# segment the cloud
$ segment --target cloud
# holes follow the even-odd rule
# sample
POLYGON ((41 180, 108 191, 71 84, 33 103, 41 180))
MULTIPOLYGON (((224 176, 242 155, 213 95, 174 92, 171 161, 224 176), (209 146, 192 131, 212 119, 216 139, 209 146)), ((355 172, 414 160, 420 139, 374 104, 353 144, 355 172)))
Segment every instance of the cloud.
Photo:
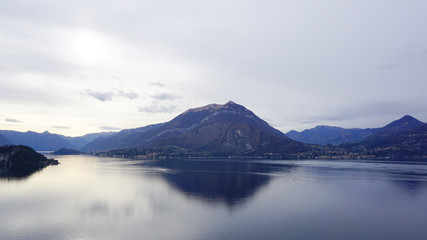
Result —
POLYGON ((85 91, 85 94, 93 97, 99 100, 104 102, 105 101, 111 101, 114 95, 114 93, 112 92, 101 92, 93 91, 88 89, 88 90, 85 91))
POLYGON ((160 82, 150 82, 149 84, 153 86, 164 87, 165 87, 165 84, 164 84, 160 82))
POLYGON ((123 97, 130 99, 135 99, 139 98, 139 94, 132 91, 126 92, 125 92, 121 90, 120 89, 117 95, 123 97))
POLYGON ((355 127, 359 128, 370 127, 381 127, 393 120, 400 118, 407 114, 412 115, 415 117, 422 117, 425 107, 422 103, 409 105, 408 103, 397 101, 377 101, 379 102, 360 103, 352 108, 342 107, 338 107, 327 112, 329 113, 308 116, 296 120, 297 124, 311 125, 310 127, 317 125, 331 125, 343 127, 355 127))
POLYGON ((143 107, 139 107, 139 112, 154 113, 171 113, 176 111, 177 110, 176 106, 172 105, 165 106, 161 105, 150 105, 152 106, 143 107))
POLYGON ((167 93, 159 93, 161 94, 152 95, 151 97, 155 99, 156 100, 170 100, 182 98, 183 97, 167 93))
POLYGON ((16 119, 8 118, 3 119, 8 122, 17 123, 22 123, 22 122, 16 119))
POLYGON ((121 80, 123 79, 118 76, 114 75, 112 77, 117 80, 121 80))
MULTIPOLYGON (((426 1, 411 2, 382 0, 370 5, 366 12, 366 1, 328 1, 324 3, 306 4, 302 1, 275 1, 274 5, 258 1, 217 1, 213 4, 206 1, 190 1, 165 7, 163 1, 116 1, 101 8, 102 1, 68 1, 55 4, 48 0, 28 1, 24 5, 19 1, 3 1, 0 10, 0 41, 3 46, 0 50, 0 99, 3 114, 21 111, 27 116, 34 115, 34 119, 29 121, 18 115, 9 117, 23 118, 28 129, 46 128, 71 120, 73 131, 79 131, 81 121, 100 122, 107 118, 113 122, 123 121, 123 126, 131 125, 138 113, 138 106, 148 106, 150 102, 167 106, 141 107, 141 111, 166 111, 170 103, 181 109, 191 108, 214 102, 224 102, 231 97, 242 102, 253 111, 269 118, 275 123, 291 128, 301 124, 285 121, 289 118, 304 121, 347 121, 349 117, 360 119, 360 124, 371 123, 359 117, 365 110, 364 102, 396 100, 405 103, 405 111, 412 114, 407 108, 427 102, 426 43, 427 31, 423 31, 427 16, 425 12, 426 1), (81 60, 75 46, 88 31, 106 45, 98 61, 81 60), (85 105, 85 101, 110 105, 108 109, 85 105), (282 103, 281 108, 269 107, 269 103, 282 103), (260 12, 264 13, 262 18, 253 19, 260 12), (409 44, 419 44, 414 47, 404 47, 409 44), (45 114, 38 114, 38 109, 43 109, 45 114), (147 96, 146 102, 136 103, 147 96), (336 110, 341 107, 352 111, 336 110), (128 90, 138 92, 138 97, 128 90)), ((154 116, 145 121, 161 122, 163 116, 154 116)), ((384 114, 389 115, 389 109, 378 108, 377 115, 384 114)), ((89 55, 93 50, 89 44, 84 47, 89 55)), ((416 111, 427 120, 427 111, 416 111)), ((6 124, 19 125, 11 122, 0 121, 6 124)))
POLYGON ((99 129, 109 131, 114 131, 122 129, 121 128, 106 126, 100 126, 99 129))
POLYGON ((400 52, 398 56, 397 56, 388 63, 383 65, 378 68, 382 70, 396 68, 400 67, 408 62, 409 62, 415 59, 415 58, 422 57, 424 51, 418 48, 420 47, 416 46, 410 46, 410 47, 400 52))
POLYGON ((114 97, 122 97, 130 99, 135 99, 139 98, 139 94, 130 90, 126 92, 122 90, 117 90, 116 93, 112 91, 104 92, 93 91, 93 90, 88 89, 82 94, 87 95, 93 97, 103 102, 106 101, 112 101, 114 97))
POLYGON ((52 128, 59 129, 70 129, 70 127, 64 126, 52 126, 52 128))

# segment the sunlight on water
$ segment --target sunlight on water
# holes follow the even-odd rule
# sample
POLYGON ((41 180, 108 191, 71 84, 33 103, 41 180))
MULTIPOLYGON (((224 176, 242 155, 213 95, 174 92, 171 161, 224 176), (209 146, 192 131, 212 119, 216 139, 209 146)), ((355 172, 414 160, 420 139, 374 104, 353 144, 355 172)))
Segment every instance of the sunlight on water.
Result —
POLYGON ((142 161, 86 156, 54 156, 62 163, 20 179, 0 178, 0 239, 243 239, 425 239, 427 235, 425 227, 427 216, 427 165, 422 163, 401 163, 334 161, 186 160, 142 161))

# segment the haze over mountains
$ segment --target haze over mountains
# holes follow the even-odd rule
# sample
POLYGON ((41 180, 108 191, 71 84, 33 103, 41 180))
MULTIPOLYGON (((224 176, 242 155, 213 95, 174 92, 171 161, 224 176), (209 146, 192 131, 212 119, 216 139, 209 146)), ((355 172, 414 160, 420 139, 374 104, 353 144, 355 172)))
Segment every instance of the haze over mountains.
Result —
POLYGON ((79 149, 92 141, 97 138, 101 136, 106 136, 112 134, 112 132, 93 133, 78 137, 70 137, 57 134, 53 134, 47 131, 40 133, 29 131, 25 132, 21 132, 9 130, 0 130, 0 146, 13 144, 18 145, 24 145, 29 146, 34 149, 38 151, 53 151, 57 150, 61 148, 72 148, 79 149))
POLYGON ((11 141, 2 134, 0 132, 0 146, 8 145, 13 144, 11 141))
POLYGON ((150 125, 133 129, 126 129, 119 132, 106 132, 89 134, 79 137, 68 137, 47 132, 37 133, 29 131, 25 133, 5 130, 0 131, 0 145, 20 144, 29 146, 39 151, 52 151, 64 148, 69 152, 73 149, 78 149, 84 152, 103 152, 113 150, 121 150, 115 152, 127 156, 143 155, 148 156, 162 154, 166 157, 175 154, 174 156, 264 156, 289 156, 309 158, 335 156, 365 158, 369 156, 385 157, 396 156, 407 156, 427 157, 427 141, 426 124, 410 116, 406 116, 381 128, 354 129, 346 129, 338 127, 320 126, 300 132, 290 131, 286 135, 268 124, 243 106, 231 101, 225 104, 213 104, 188 110, 168 122, 150 125), (309 144, 328 145, 322 148, 309 144), (329 144, 337 146, 330 148, 329 144))

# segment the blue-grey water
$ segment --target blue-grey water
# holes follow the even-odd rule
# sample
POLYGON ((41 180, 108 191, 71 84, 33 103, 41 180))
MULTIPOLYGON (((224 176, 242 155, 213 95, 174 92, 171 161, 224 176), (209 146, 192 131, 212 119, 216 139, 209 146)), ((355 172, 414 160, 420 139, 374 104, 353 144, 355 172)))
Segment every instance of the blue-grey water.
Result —
POLYGON ((151 239, 427 239, 427 164, 418 162, 392 163, 376 161, 280 161, 246 160, 169 160, 149 161, 81 156, 54 156, 62 163, 57 166, 51 166, 28 176, 13 176, 3 175, 0 179, 0 239, 151 239))

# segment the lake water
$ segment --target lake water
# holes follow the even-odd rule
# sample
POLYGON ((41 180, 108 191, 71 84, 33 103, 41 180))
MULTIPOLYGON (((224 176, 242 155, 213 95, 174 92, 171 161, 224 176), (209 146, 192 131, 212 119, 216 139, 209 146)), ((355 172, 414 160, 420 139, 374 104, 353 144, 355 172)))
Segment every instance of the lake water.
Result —
POLYGON ((427 163, 396 163, 353 161, 274 161, 252 160, 172 160, 148 161, 80 156, 54 156, 62 163, 57 166, 51 166, 29 176, 20 178, 0 178, 0 239, 103 239, 327 239, 427 239, 427 163))

